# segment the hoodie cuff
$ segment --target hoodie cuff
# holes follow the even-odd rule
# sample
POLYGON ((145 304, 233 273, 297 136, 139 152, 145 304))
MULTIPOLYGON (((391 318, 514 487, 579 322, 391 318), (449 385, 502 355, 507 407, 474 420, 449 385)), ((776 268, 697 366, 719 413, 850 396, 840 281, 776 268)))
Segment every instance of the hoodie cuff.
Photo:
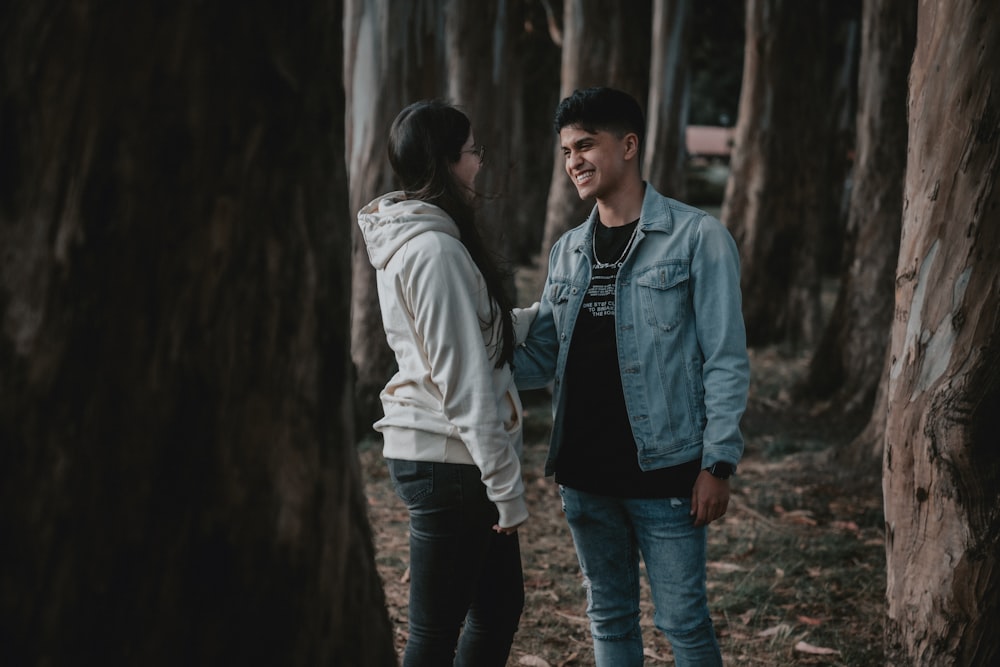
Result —
POLYGON ((499 512, 499 516, 498 525, 502 528, 508 528, 517 526, 527 520, 529 516, 524 496, 520 495, 513 499, 509 500, 495 502, 499 512))

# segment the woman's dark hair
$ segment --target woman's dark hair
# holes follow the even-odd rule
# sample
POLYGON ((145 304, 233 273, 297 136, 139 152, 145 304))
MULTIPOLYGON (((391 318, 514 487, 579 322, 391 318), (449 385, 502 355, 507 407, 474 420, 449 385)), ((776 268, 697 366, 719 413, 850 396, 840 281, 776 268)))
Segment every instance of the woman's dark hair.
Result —
POLYGON ((498 368, 513 361, 514 340, 511 310, 514 304, 504 288, 503 276, 494 257, 489 253, 475 224, 475 212, 469 191, 454 178, 450 166, 461 159, 461 151, 471 132, 471 123, 464 113, 441 100, 424 100, 409 105, 398 114, 391 127, 388 144, 388 159, 408 199, 418 199, 438 206, 451 216, 459 228, 460 238, 483 277, 491 300, 490 319, 481 325, 493 331, 498 316, 500 320, 500 357, 496 364, 498 368))

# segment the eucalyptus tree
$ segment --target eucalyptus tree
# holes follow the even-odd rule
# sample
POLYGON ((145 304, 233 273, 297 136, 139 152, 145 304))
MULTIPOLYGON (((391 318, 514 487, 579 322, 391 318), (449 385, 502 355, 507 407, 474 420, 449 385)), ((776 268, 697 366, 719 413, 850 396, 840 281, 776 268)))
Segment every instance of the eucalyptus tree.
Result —
POLYGON ((392 636, 377 572, 349 416, 352 390, 348 343, 350 232, 342 135, 345 98, 340 84, 342 8, 337 0, 284 5, 252 0, 238 6, 188 1, 151 3, 5 2, 0 10, 0 246, 4 255, 0 272, 0 535, 0 645, 9 664, 316 664, 395 665, 392 636))
MULTIPOLYGON (((350 184, 349 205, 352 215, 377 195, 399 188, 387 159, 386 150, 389 129, 394 118, 407 104, 425 98, 443 97, 447 90, 445 56, 445 5, 439 0, 344 0, 343 34, 344 38, 343 78, 346 94, 346 156, 350 184)), ((384 335, 375 281, 375 272, 368 258, 359 229, 354 223, 352 246, 351 354, 356 373, 355 422, 360 435, 370 432, 371 424, 382 416, 379 393, 393 373, 395 361, 384 335)))
POLYGON ((878 415, 850 446, 838 449, 838 459, 879 470, 884 432, 884 391, 876 403, 880 381, 884 374, 895 293, 895 277, 903 210, 903 183, 906 169, 907 127, 906 103, 909 71, 915 42, 917 3, 913 0, 866 0, 863 9, 855 157, 847 229, 847 245, 837 298, 823 335, 811 359, 805 390, 811 397, 822 399, 839 418, 855 422, 874 414, 878 415))
MULTIPOLYGON (((649 81, 651 0, 610 5, 602 0, 564 0, 561 36, 562 48, 560 86, 560 99, 570 96, 574 90, 594 86, 610 86, 631 93, 645 108, 649 81)), ((563 232, 583 222, 595 203, 581 201, 573 184, 567 176, 561 150, 556 142, 552 175, 547 202, 545 226, 541 257, 546 264, 549 250, 563 232)))
POLYGON ((831 205, 831 192, 838 187, 834 150, 835 105, 829 103, 838 65, 830 56, 832 10, 830 4, 787 0, 747 0, 744 71, 731 166, 721 216, 734 235, 740 248, 745 321, 750 346, 785 343, 798 348, 816 343, 822 329, 821 294, 822 243, 829 216, 837 213, 831 205))
POLYGON ((1000 13, 992 3, 958 0, 947 3, 922 3, 918 6, 916 48, 910 72, 908 154, 887 390, 887 417, 883 476, 887 555, 887 664, 896 666, 993 665, 1000 656, 1000 525, 998 444, 1000 418, 1000 227, 996 222, 1000 204, 1000 122, 995 91, 1000 90, 1000 41, 1000 13))

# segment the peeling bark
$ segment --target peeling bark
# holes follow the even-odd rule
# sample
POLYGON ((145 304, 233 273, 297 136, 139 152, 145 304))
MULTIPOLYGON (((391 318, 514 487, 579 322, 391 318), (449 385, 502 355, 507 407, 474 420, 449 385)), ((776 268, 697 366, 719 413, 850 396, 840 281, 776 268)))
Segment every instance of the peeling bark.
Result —
POLYGON ((1000 190, 997 179, 1000 168, 1000 72, 993 64, 1000 61, 1000 15, 991 3, 958 0, 950 3, 923 3, 919 6, 916 48, 910 76, 908 159, 904 193, 904 218, 896 281, 896 305, 892 331, 883 481, 887 532, 887 601, 886 652, 889 665, 910 666, 995 664, 1000 658, 1000 567, 1000 509, 996 501, 1000 472, 997 462, 997 434, 1000 430, 1000 287, 1000 190))

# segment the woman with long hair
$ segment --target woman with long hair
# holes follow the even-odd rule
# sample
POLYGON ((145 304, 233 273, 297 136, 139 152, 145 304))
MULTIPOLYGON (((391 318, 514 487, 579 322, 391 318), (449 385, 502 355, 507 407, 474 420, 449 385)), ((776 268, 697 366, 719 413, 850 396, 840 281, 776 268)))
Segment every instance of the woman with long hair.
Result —
POLYGON ((484 148, 476 144, 469 119, 458 109, 439 100, 417 102, 400 111, 390 130, 387 156, 402 189, 376 198, 357 214, 370 260, 376 270, 378 293, 385 332, 399 367, 380 395, 385 416, 373 426, 383 435, 383 451, 395 490, 409 510, 410 571, 409 632, 403 667, 451 665, 474 667, 505 666, 525 600, 517 528, 528 517, 521 474, 522 406, 510 372, 515 340, 510 297, 504 292, 502 276, 475 226, 475 178, 483 162, 484 148))

